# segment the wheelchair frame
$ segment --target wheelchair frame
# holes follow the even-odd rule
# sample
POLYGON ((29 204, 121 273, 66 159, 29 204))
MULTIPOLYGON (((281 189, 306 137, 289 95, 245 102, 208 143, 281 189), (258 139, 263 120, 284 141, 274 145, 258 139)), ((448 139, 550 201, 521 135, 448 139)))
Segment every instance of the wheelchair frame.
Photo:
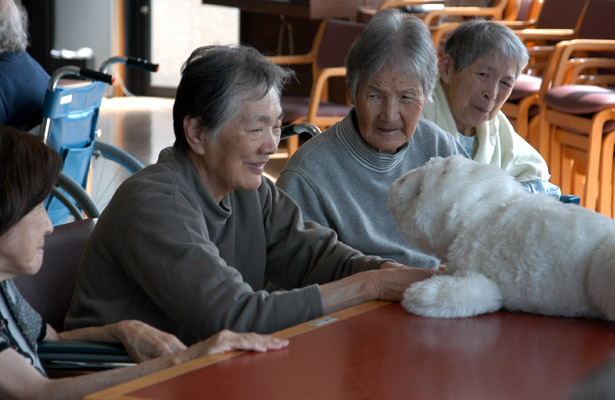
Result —
POLYGON ((60 68, 52 74, 47 91, 40 134, 46 144, 51 146, 62 155, 65 164, 60 179, 46 203, 47 210, 54 225, 68 222, 71 216, 75 221, 87 217, 96 219, 112 195, 108 188, 115 190, 121 181, 145 166, 138 159, 127 152, 113 145, 95 140, 101 134, 97 126, 99 109, 106 85, 113 82, 112 76, 105 73, 113 63, 120 63, 156 72, 159 65, 140 59, 129 57, 113 57, 104 61, 98 71, 70 66, 60 68), (96 163, 111 161, 117 170, 110 174, 105 174, 110 181, 102 189, 104 200, 91 198, 94 192, 104 185, 100 182, 90 182, 93 178, 90 172, 96 163), (66 76, 85 78, 85 81, 76 81, 73 87, 60 85, 60 80, 66 76), (91 189, 89 194, 85 188, 91 189))

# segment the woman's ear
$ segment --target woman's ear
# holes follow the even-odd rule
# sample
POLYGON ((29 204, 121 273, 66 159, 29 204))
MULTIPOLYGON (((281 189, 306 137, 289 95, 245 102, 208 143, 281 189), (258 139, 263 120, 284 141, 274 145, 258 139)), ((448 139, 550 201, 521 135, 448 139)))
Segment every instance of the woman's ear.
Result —
POLYGON ((188 116, 186 116, 183 121, 184 132, 187 142, 190 147, 196 154, 203 155, 205 148, 203 142, 204 139, 203 130, 201 123, 202 122, 200 118, 195 118, 188 116))
POLYGON ((449 54, 444 54, 440 60, 438 67, 439 69, 439 74, 442 81, 448 85, 449 85, 452 79, 452 75, 454 72, 454 67, 452 59, 449 54))
POLYGON ((348 103, 354 105, 354 101, 352 100, 350 84, 346 78, 345 87, 345 92, 348 103))

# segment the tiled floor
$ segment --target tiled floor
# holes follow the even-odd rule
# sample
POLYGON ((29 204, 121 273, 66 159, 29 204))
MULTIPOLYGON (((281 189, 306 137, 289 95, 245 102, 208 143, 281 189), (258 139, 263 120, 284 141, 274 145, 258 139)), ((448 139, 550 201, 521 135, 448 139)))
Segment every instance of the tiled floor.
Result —
MULTIPOLYGON (((154 163, 161 149, 172 145, 174 141, 172 115, 173 99, 145 97, 116 97, 103 99, 100 111, 99 122, 101 133, 99 140, 113 144, 129 152, 146 164, 154 163)), ((275 181, 286 160, 282 149, 278 154, 272 157, 266 167, 266 174, 275 181)))

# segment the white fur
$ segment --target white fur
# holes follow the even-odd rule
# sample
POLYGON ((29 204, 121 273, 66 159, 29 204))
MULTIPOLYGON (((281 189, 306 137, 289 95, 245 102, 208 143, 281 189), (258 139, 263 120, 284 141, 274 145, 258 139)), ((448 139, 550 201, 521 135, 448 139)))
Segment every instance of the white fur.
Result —
POLYGON ((420 315, 435 317, 464 317, 495 311, 501 308, 550 315, 598 317, 615 321, 615 221, 577 205, 564 204, 547 195, 529 193, 507 173, 497 166, 480 164, 459 155, 447 158, 434 158, 424 166, 408 173, 392 184, 389 199, 389 207, 405 239, 419 248, 440 258, 447 267, 448 275, 438 276, 413 284, 405 291, 402 305, 407 311, 420 315))

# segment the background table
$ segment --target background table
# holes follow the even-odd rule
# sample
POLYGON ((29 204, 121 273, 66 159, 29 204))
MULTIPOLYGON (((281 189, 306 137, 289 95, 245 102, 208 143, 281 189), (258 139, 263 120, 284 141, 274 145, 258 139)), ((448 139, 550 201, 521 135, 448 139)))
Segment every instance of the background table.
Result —
MULTIPOLYGON (((225 6, 238 8, 240 12, 240 18, 239 39, 241 43, 249 44, 267 56, 275 55, 306 54, 310 51, 319 25, 324 18, 333 18, 355 20, 358 14, 358 6, 371 6, 378 7, 384 0, 230 0, 202 0, 202 4, 225 6)), ((295 71, 299 83, 292 81, 285 88, 285 95, 292 96, 309 96, 311 92, 312 80, 311 74, 312 70, 311 64, 288 66, 295 71)), ((345 86, 336 84, 331 94, 334 100, 345 100, 345 86)))
POLYGON ((372 302, 324 318, 279 332, 276 336, 291 337, 290 346, 283 350, 264 353, 236 353, 209 356, 91 395, 86 399, 191 399, 206 398, 243 399, 252 398, 277 399, 564 399, 588 374, 608 361, 615 349, 615 324, 603 321, 571 318, 548 317, 523 313, 503 312, 462 319, 430 319, 407 314, 398 303, 372 302))
POLYGON ((335 1, 329 0, 203 0, 203 4, 212 4, 239 8, 243 11, 277 15, 282 14, 289 16, 313 19, 333 18, 356 19, 359 6, 378 6, 385 0, 339 0, 335 1))

